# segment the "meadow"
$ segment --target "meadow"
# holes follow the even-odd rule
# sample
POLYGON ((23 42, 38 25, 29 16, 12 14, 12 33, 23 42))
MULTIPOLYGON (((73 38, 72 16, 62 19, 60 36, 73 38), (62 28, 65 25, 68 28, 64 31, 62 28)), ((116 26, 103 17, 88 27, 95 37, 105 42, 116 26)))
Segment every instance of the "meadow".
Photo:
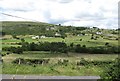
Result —
POLYGON ((68 53, 67 55, 63 53, 64 54, 52 54, 49 52, 29 51, 27 51, 22 54, 10 54, 3 57, 3 68, 2 70, 3 74, 25 74, 30 75, 28 74, 37 75, 58 75, 75 76, 80 76, 78 75, 84 76, 95 75, 99 75, 103 72, 104 68, 103 67, 95 66, 77 66, 76 63, 78 61, 82 59, 80 58, 83 58, 87 60, 97 60, 101 61, 116 60, 114 59, 118 57, 118 55, 116 54, 111 54, 113 55, 105 54, 84 54, 72 53, 68 53), (45 58, 45 59, 49 58, 50 60, 49 64, 42 65, 38 65, 40 64, 34 66, 34 65, 15 64, 11 63, 17 58, 32 59, 41 59, 45 58), (65 59, 69 60, 69 63, 67 65, 61 64, 63 65, 55 64, 61 59, 65 59))
MULTIPOLYGON (((69 36, 64 39, 60 38, 51 37, 50 39, 50 37, 46 38, 37 39, 33 39, 30 37, 22 37, 20 38, 24 38, 25 41, 30 43, 33 42, 63 42, 63 41, 69 45, 71 44, 69 43, 74 43, 76 46, 76 44, 87 45, 85 46, 89 47, 104 46, 106 42, 110 44, 110 45, 117 46, 118 44, 118 40, 114 40, 104 39, 101 37, 100 37, 96 40, 92 40, 91 37, 91 35, 87 36, 69 36), (82 39, 82 41, 79 40, 82 39)), ((6 40, 2 40, 2 47, 8 47, 13 46, 17 47, 15 46, 21 46, 15 43, 19 43, 22 41, 18 39, 4 39, 6 40)))

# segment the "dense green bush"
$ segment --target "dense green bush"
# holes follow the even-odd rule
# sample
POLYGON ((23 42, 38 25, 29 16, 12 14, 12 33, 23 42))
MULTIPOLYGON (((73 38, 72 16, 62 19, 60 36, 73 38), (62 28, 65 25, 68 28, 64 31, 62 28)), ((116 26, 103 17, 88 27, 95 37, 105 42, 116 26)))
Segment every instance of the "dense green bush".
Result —
POLYGON ((52 53, 56 52, 67 53, 68 49, 68 48, 66 44, 67 43, 61 42, 50 42, 52 43, 48 42, 41 42, 37 43, 31 42, 33 43, 24 43, 22 44, 22 48, 26 51, 51 51, 52 53))
POLYGON ((105 70, 104 71, 101 75, 101 81, 120 81, 120 57, 119 59, 117 58, 114 64, 106 66, 105 70))
POLYGON ((84 66, 89 64, 90 63, 83 58, 81 58, 80 62, 77 62, 77 66, 78 65, 84 66))
POLYGON ((90 65, 99 66, 110 65, 114 63, 114 61, 100 61, 96 60, 90 61, 86 60, 83 58, 81 58, 81 60, 77 62, 78 67, 80 65, 81 66, 85 66, 90 65))
POLYGON ((22 54, 23 53, 23 49, 20 47, 9 47, 7 48, 2 48, 6 51, 9 51, 13 53, 22 54))
POLYGON ((13 61, 12 62, 12 63, 19 64, 19 63, 22 64, 26 64, 30 65, 35 64, 48 64, 50 59, 28 59, 18 58, 13 61))

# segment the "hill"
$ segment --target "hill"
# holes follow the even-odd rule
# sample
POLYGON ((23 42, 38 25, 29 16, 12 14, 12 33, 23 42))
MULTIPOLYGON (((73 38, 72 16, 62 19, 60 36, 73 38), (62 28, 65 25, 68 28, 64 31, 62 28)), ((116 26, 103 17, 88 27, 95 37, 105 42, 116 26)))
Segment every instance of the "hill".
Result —
POLYGON ((83 27, 67 26, 61 26, 60 24, 58 25, 51 24, 39 22, 35 22, 21 21, 3 21, 2 24, 2 30, 5 34, 12 35, 43 35, 52 36, 57 32, 62 34, 69 33, 74 34, 72 35, 84 34, 82 33, 91 34, 95 34, 97 32, 101 32, 105 34, 118 34, 118 31, 116 30, 104 29, 100 29, 96 27, 91 28, 89 27, 83 27))

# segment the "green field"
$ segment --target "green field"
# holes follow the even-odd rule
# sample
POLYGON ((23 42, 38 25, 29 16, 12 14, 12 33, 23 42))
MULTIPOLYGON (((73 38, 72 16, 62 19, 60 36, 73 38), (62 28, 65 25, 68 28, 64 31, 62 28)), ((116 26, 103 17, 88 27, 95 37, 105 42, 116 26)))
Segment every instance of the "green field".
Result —
MULTIPOLYGON (((65 38, 66 39, 51 37, 53 38, 45 38, 37 39, 33 39, 30 37, 26 37, 24 38, 26 42, 62 42, 63 41, 69 45, 70 43, 74 43, 76 45, 77 44, 86 45, 88 47, 105 46, 106 41, 107 42, 111 45, 113 46, 117 46, 118 45, 118 41, 117 40, 113 40, 103 39, 101 37, 96 40, 92 40, 90 37, 92 36, 69 36, 65 38), (79 40, 82 39, 82 41, 79 40)), ((8 39, 6 40, 2 40, 2 47, 18 46, 21 46, 14 43, 18 43, 22 41, 21 40, 13 39, 8 39)))
POLYGON ((113 55, 105 54, 79 54, 75 53, 61 54, 52 54, 49 52, 42 52, 36 51, 34 52, 28 51, 21 54, 10 54, 3 57, 2 57, 4 61, 3 65, 3 69, 2 70, 3 74, 30 74, 37 75, 35 74, 40 75, 65 75, 70 76, 87 75, 100 75, 104 69, 102 68, 104 67, 92 66, 77 66, 76 63, 78 61, 82 58, 85 58, 87 60, 97 60, 102 61, 113 60, 118 57, 118 55, 112 54, 113 55), (26 65, 20 64, 22 65, 14 64, 10 63, 17 58, 23 58, 28 59, 28 58, 32 59, 49 58, 50 60, 49 64, 43 65, 36 65, 36 67, 35 67, 32 65, 26 65), (69 62, 67 66, 65 65, 56 65, 56 64, 59 59, 65 59, 69 60, 69 62))

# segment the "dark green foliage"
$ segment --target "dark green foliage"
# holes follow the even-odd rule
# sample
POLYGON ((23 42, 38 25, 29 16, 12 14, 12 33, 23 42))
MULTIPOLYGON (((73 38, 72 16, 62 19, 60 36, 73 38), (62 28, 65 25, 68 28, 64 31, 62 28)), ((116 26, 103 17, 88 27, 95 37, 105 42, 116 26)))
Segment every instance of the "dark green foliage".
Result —
POLYGON ((101 81, 120 81, 120 58, 117 58, 114 64, 106 66, 104 71, 101 76, 101 81))
POLYGON ((22 64, 26 64, 30 65, 37 64, 48 64, 50 60, 51 59, 28 59, 18 58, 16 59, 11 63, 20 64, 18 63, 22 64), (20 61, 20 62, 19 63, 19 61, 20 61))
POLYGON ((105 45, 109 45, 108 41, 107 43, 106 41, 105 45))
POLYGON ((85 48, 86 48, 86 45, 81 46, 85 48))
POLYGON ((82 41, 82 39, 79 40, 82 41))
POLYGON ((91 38, 92 39, 94 39, 93 35, 91 38))
POLYGON ((70 47, 73 47, 74 45, 74 43, 70 43, 70 47))
POLYGON ((77 62, 77 65, 79 65, 83 66, 88 65, 88 61, 87 61, 83 58, 81 58, 80 62, 77 62))
POLYGON ((25 42, 25 39, 23 38, 21 38, 21 42, 25 42))
POLYGON ((32 42, 33 43, 24 42, 19 43, 23 46, 21 47, 6 47, 2 48, 2 50, 7 51, 9 51, 13 53, 17 53, 19 54, 23 52, 24 51, 49 51, 53 53, 66 53, 70 52, 83 53, 98 54, 116 54, 120 53, 120 49, 119 51, 120 47, 118 46, 106 46, 92 47, 86 47, 86 45, 80 46, 82 45, 78 44, 74 46, 73 42, 72 44, 71 42, 70 46, 67 46, 67 44, 63 42, 40 42, 36 43, 32 42))
POLYGON ((110 65, 114 63, 114 61, 96 61, 98 60, 90 61, 86 60, 83 58, 81 58, 81 60, 77 62, 77 65, 84 66, 92 65, 97 66, 101 66, 110 65))
POLYGON ((23 53, 23 49, 20 47, 11 47, 7 48, 4 50, 12 52, 13 53, 22 54, 23 53))
POLYGON ((80 53, 87 53, 88 52, 88 48, 87 50, 86 45, 83 45, 82 48, 80 44, 79 44, 75 46, 75 52, 80 53))
POLYGON ((53 42, 49 43, 51 42, 46 42, 42 43, 42 42, 37 43, 31 42, 33 43, 23 43, 22 46, 23 49, 29 51, 50 51, 54 53, 55 52, 67 53, 68 50, 67 47, 66 43, 62 42, 53 42))
POLYGON ((0 36, 5 36, 7 34, 4 32, 0 32, 0 36))
POLYGON ((53 42, 49 45, 53 46, 50 48, 51 53, 52 52, 58 52, 67 53, 67 47, 66 43, 62 42, 53 42))

